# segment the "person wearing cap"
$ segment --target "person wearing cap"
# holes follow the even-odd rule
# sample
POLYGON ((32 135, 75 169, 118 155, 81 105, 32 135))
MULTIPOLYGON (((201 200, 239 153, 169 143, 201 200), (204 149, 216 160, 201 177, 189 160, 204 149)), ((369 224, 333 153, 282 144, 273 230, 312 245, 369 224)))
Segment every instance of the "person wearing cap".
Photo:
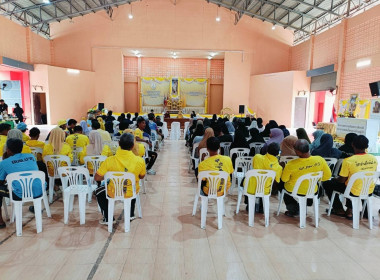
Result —
MULTIPOLYGON (((58 127, 60 128, 65 132, 66 138, 69 133, 69 131, 67 129, 67 121, 63 119, 59 120, 58 119, 57 126, 58 127)), ((45 140, 45 141, 49 141, 50 136, 50 132, 49 132, 45 140)))
POLYGON ((3 99, 0 99, 0 114, 4 112, 4 110, 7 114, 8 112, 8 106, 4 101, 3 99))
POLYGON ((30 137, 27 135, 25 133, 27 129, 27 125, 23 122, 20 122, 17 126, 16 128, 20 130, 21 131, 23 135, 23 139, 22 139, 25 144, 29 139, 30 141, 30 137))
POLYGON ((5 144, 7 140, 7 136, 10 129, 11 129, 11 125, 7 123, 1 123, 0 126, 0 145, 4 145, 5 144))

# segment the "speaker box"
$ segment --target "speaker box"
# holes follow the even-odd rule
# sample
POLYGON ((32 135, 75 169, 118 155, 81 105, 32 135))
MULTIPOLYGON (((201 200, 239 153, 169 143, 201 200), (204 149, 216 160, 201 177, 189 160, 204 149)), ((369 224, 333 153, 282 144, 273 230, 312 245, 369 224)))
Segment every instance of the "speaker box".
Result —
POLYGON ((104 103, 98 103, 98 110, 102 111, 100 110, 104 109, 104 103))
POLYGON ((370 83, 369 86, 370 86, 371 94, 373 97, 378 96, 379 96, 380 92, 380 82, 373 82, 375 83, 370 83))
POLYGON ((239 114, 244 114, 245 112, 245 105, 239 105, 239 114))

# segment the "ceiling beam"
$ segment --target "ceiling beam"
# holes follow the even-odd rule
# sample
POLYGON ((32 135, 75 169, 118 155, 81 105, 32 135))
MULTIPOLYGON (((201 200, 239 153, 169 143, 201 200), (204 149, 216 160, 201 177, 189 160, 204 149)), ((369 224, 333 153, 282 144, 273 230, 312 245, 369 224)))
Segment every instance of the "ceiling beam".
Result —
MULTIPOLYGON (((337 16, 341 16, 340 15, 331 10, 329 10, 322 8, 317 5, 312 4, 308 3, 303 0, 290 0, 296 2, 297 2, 301 4, 305 5, 314 9, 316 9, 324 12, 327 13, 337 16)), ((329 0, 331 1, 333 0, 329 0)))

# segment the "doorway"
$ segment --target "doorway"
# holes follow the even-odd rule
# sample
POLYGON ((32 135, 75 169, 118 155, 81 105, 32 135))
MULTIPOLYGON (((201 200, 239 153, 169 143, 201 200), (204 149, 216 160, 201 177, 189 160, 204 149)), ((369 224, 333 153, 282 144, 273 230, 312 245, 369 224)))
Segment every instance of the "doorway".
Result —
POLYGON ((47 118, 46 99, 46 93, 42 92, 33 92, 33 98, 34 118, 34 124, 37 125, 47 124, 47 118))
POLYGON ((335 95, 331 93, 333 92, 327 91, 320 91, 316 92, 312 92, 311 94, 313 98, 312 99, 314 102, 310 105, 313 107, 314 111, 311 116, 310 116, 313 121, 314 125, 318 124, 320 122, 329 122, 332 120, 333 108, 335 99, 335 95))

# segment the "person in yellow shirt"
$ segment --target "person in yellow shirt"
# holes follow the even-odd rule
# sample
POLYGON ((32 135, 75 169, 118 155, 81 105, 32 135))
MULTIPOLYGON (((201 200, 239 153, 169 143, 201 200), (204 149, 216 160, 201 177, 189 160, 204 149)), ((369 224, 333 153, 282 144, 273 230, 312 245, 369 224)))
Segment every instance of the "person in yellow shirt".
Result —
MULTIPOLYGON (((276 172, 276 175, 274 184, 280 182, 282 172, 282 168, 278 161, 277 157, 279 153, 280 149, 280 145, 276 142, 272 142, 272 143, 268 145, 267 152, 265 155, 257 154, 253 157, 252 164, 252 168, 255 169, 272 170, 276 172)), ((255 194, 256 188, 257 183, 255 178, 251 178, 248 185, 247 192, 250 194, 255 194)), ((265 187, 265 194, 270 194, 271 188, 271 180, 267 180, 265 187)), ((260 199, 258 212, 263 214, 263 208, 262 199, 260 199)), ((245 201, 247 205, 247 211, 248 209, 248 200, 245 196, 245 201)))
POLYGON ((83 130, 81 126, 75 126, 73 130, 74 133, 68 136, 67 135, 66 141, 70 146, 71 148, 75 147, 79 147, 84 148, 88 145, 89 145, 89 138, 85 135, 82 134, 83 130))
MULTIPOLYGON (((129 133, 124 133, 120 138, 119 142, 120 148, 116 153, 116 155, 108 158, 102 163, 95 176, 95 181, 99 182, 103 180, 105 174, 109 171, 129 172, 135 175, 136 185, 136 193, 139 193, 139 180, 144 178, 146 174, 146 169, 144 160, 140 157, 133 154, 132 150, 134 146, 134 135, 129 133)), ((108 202, 105 191, 105 186, 97 187, 96 193, 98 204, 102 211, 103 219, 99 222, 102 224, 107 224, 108 220, 108 202)), ((132 188, 131 183, 127 183, 127 187, 123 195, 127 198, 132 196, 132 188)), ((112 183, 107 185, 107 192, 110 197, 114 197, 114 187, 112 183)), ((134 213, 136 200, 134 198, 131 203, 131 220, 135 219, 134 213)))
MULTIPOLYGON (((40 135, 40 131, 36 126, 29 131, 30 140, 26 141, 26 145, 29 147, 39 148, 43 149, 45 145, 45 143, 41 141, 38 141, 40 135)), ((38 153, 37 156, 37 161, 42 161, 42 154, 38 153)))
POLYGON ((92 126, 92 130, 97 130, 100 134, 101 135, 104 142, 111 141, 112 141, 111 138, 110 134, 106 131, 101 129, 100 127, 100 123, 96 120, 93 120, 92 123, 91 128, 92 126))
MULTIPOLYGON (((279 189, 285 188, 288 193, 292 192, 298 178, 306 174, 316 172, 322 171, 323 175, 321 180, 324 181, 331 179, 331 171, 327 163, 322 157, 318 156, 310 156, 309 144, 306 140, 302 139, 301 140, 297 140, 294 146, 296 154, 299 158, 291 160, 286 165, 283 171, 281 178, 282 182, 284 182, 284 186, 279 189)), ((287 210, 285 213, 287 216, 292 217, 299 215, 299 206, 297 201, 292 197, 288 195, 284 195, 284 200, 287 210)), ((298 193, 300 195, 305 195, 307 191, 308 187, 308 182, 304 181, 299 188, 298 193)), ((311 199, 307 201, 309 207, 312 205, 312 201, 311 199)), ((315 187, 315 192, 318 193, 318 184, 315 187)))
MULTIPOLYGON (((344 193, 347 185, 351 176, 357 172, 364 171, 377 171, 377 161, 375 156, 366 153, 366 149, 368 148, 369 140, 363 135, 358 135, 353 139, 352 146, 354 151, 354 155, 343 160, 342 166, 338 177, 324 183, 323 182, 323 187, 331 202, 332 192, 336 191, 340 193, 344 193)), ((338 196, 334 197, 332 213, 336 215, 345 217, 348 219, 352 219, 352 205, 351 200, 347 199, 346 204, 347 210, 344 212, 343 206, 338 196)), ((354 184, 351 190, 351 196, 359 196, 362 188, 362 181, 357 180, 354 184)), ((374 184, 370 188, 369 193, 371 194, 374 189, 374 184)))
MULTIPOLYGON (((135 136, 135 144, 132 150, 135 155, 142 157, 145 155, 145 146, 142 144, 137 142, 135 136)), ((131 129, 127 129, 123 131, 126 133, 129 133, 134 134, 134 131, 131 129)))
MULTIPOLYGON (((198 176, 198 172, 207 171, 224 171, 228 173, 228 174, 232 174, 234 170, 232 164, 231 158, 217 154, 220 147, 220 142, 217 137, 210 137, 207 141, 207 149, 210 156, 199 164, 198 169, 196 172, 196 176, 198 176)), ((207 195, 209 188, 207 182, 203 182, 201 192, 202 195, 207 195)), ((218 196, 223 195, 223 188, 224 182, 221 182, 218 191, 218 196)), ((226 190, 227 192, 231 185, 231 180, 229 175, 226 190)))
POLYGON ((27 125, 25 123, 21 122, 19 124, 18 123, 16 128, 20 130, 22 132, 23 136, 22 142, 23 141, 25 144, 26 142, 26 141, 30 140, 30 137, 25 133, 27 129, 27 125))
MULTIPOLYGON (((9 139, 13 139, 13 138, 22 140, 23 135, 21 131, 17 129, 10 129, 7 136, 7 140, 9 139)), ((27 153, 31 153, 31 151, 29 147, 24 144, 23 147, 22 152, 20 152, 24 154, 27 153)), ((5 144, 0 144, 0 149, 2 156, 6 151, 6 144, 4 143, 5 144)))
MULTIPOLYGON (((45 144, 42 156, 44 157, 48 155, 64 155, 69 157, 71 162, 72 162, 73 158, 73 156, 71 148, 65 141, 66 134, 65 133, 61 128, 57 127, 53 129, 52 129, 50 133, 49 142, 48 144, 45 144)), ((48 164, 48 171, 50 175, 54 174, 53 166, 50 166, 50 164, 48 164)))
POLYGON ((0 145, 1 145, 5 144, 7 140, 7 136, 10 129, 11 129, 11 125, 7 123, 1 123, 0 126, 0 145))

